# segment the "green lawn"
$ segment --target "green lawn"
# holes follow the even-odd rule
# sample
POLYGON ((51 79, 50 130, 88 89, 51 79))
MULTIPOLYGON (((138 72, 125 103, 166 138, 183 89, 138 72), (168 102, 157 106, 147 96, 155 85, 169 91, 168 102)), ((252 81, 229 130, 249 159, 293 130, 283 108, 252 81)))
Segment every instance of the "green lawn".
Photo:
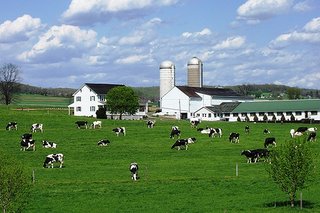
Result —
MULTIPOLYGON (((271 136, 276 137, 278 146, 290 139, 289 130, 302 124, 292 124, 250 123, 251 132, 248 136, 244 134, 244 127, 248 123, 210 122, 202 122, 199 127, 220 127, 223 131, 223 137, 211 139, 206 135, 202 135, 190 126, 187 121, 165 120, 157 120, 155 128, 148 129, 144 121, 134 121, 102 120, 102 129, 77 129, 74 122, 78 120, 85 120, 92 123, 93 118, 68 116, 66 111, 48 110, 17 111, 12 107, 0 107, 1 123, 0 135, 1 151, 13 156, 20 160, 30 172, 30 177, 34 169, 36 180, 29 197, 29 204, 25 212, 151 212, 307 212, 320 212, 320 196, 319 167, 316 167, 316 176, 309 188, 303 190, 304 207, 302 211, 298 206, 293 209, 286 205, 287 196, 279 190, 269 177, 265 169, 267 164, 261 162, 254 164, 247 164, 245 157, 240 155, 243 149, 262 148, 265 136, 262 132, 265 127, 271 131, 271 136), (44 124, 44 133, 33 133, 37 146, 35 151, 20 151, 19 143, 21 135, 29 131, 31 124, 36 122, 44 124), (188 150, 174 150, 170 149, 175 140, 169 138, 170 129, 172 125, 178 125, 182 132, 182 137, 197 137, 197 142, 189 146, 188 150), (65 154, 65 163, 63 168, 46 169, 41 167, 46 155, 59 152, 65 154), (138 162, 140 179, 134 183, 130 177, 129 164, 134 161, 138 162), (240 144, 232 144, 228 142, 228 135, 232 132, 240 132, 240 144), (41 141, 45 139, 58 143, 57 150, 42 148, 41 141), (127 135, 118 137, 112 132, 113 127, 124 126, 127 130, 127 135), (6 131, 5 127, 8 121, 18 121, 18 131, 6 131), (112 143, 107 147, 97 147, 97 142, 101 139, 109 139, 112 143), (236 163, 239 167, 239 177, 236 176, 236 163)), ((320 159, 318 154, 320 150, 319 142, 309 144, 316 155, 315 164, 319 165, 320 159)))
POLYGON ((21 107, 32 107, 36 106, 37 107, 69 107, 67 106, 73 102, 72 98, 60 97, 47 96, 34 94, 19 94, 14 97, 14 104, 15 104, 21 107))

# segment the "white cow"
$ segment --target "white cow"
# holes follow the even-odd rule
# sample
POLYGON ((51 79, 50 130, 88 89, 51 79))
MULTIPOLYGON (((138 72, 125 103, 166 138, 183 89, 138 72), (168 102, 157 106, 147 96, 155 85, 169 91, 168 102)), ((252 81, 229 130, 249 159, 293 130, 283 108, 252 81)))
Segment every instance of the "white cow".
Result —
POLYGON ((31 132, 36 132, 38 130, 41 132, 43 132, 43 124, 39 123, 36 123, 32 124, 31 128, 31 132))
POLYGON ((93 123, 91 125, 92 128, 94 129, 99 127, 100 129, 102 126, 102 122, 100 121, 93 121, 93 123))
POLYGON ((59 162, 60 164, 59 168, 62 168, 64 156, 64 155, 60 153, 58 154, 53 154, 47 155, 43 165, 44 168, 51 168, 49 167, 53 168, 53 163, 55 162, 59 162))

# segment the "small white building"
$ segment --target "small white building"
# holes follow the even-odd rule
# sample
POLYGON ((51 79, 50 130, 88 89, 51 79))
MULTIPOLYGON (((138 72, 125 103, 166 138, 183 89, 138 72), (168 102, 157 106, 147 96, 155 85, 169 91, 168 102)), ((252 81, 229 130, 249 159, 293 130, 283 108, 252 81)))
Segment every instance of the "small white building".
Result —
POLYGON ((73 95, 74 99, 74 102, 68 106, 69 110, 69 114, 71 114, 71 110, 73 107, 74 115, 77 116, 89 116, 96 117, 96 111, 100 108, 98 107, 103 107, 105 104, 105 98, 108 91, 114 87, 119 86, 123 86, 125 85, 111 84, 102 84, 86 83, 80 87, 73 95))
POLYGON ((245 97, 238 94, 231 89, 221 88, 194 87, 182 86, 176 86, 163 96, 160 101, 162 113, 160 114, 167 115, 175 115, 177 119, 189 119, 196 116, 196 112, 200 109, 204 107, 213 106, 219 105, 224 102, 233 102, 250 101, 254 100, 250 97, 245 97))

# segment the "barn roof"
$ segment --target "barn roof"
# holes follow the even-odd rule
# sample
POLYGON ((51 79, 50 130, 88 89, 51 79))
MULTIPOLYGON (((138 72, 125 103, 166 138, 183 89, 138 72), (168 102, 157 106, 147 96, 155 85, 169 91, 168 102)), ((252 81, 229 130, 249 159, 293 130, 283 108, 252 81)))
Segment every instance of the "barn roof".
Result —
POLYGON ((217 113, 229 113, 233 111, 240 103, 241 102, 222 102, 220 105, 208 106, 206 108, 211 111, 217 113))
POLYGON ((243 102, 236 107, 232 112, 232 113, 253 112, 284 112, 305 111, 320 111, 320 99, 301 99, 297 100, 284 100, 278 101, 280 100, 268 101, 261 101, 247 102, 243 102))
POLYGON ((114 87, 119 86, 123 86, 125 85, 115 84, 103 84, 89 83, 85 83, 85 85, 86 85, 96 93, 99 94, 107 94, 108 91, 114 87))
POLYGON ((219 88, 201 87, 197 87, 181 86, 177 86, 177 88, 190 97, 194 97, 199 98, 200 96, 196 93, 199 93, 212 96, 230 97, 243 97, 231 89, 223 88, 219 88))

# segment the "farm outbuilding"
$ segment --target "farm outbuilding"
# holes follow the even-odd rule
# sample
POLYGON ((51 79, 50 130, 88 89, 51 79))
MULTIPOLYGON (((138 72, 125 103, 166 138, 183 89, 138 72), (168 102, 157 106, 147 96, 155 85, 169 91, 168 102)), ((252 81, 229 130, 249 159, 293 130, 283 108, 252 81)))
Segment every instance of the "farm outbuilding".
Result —
POLYGON ((296 121, 300 121, 304 119, 311 120, 320 120, 320 99, 301 99, 299 100, 275 100, 263 101, 241 102, 224 102, 219 105, 210 106, 206 106, 201 108, 194 113, 196 117, 200 117, 202 120, 213 121, 221 120, 230 121, 296 121))

